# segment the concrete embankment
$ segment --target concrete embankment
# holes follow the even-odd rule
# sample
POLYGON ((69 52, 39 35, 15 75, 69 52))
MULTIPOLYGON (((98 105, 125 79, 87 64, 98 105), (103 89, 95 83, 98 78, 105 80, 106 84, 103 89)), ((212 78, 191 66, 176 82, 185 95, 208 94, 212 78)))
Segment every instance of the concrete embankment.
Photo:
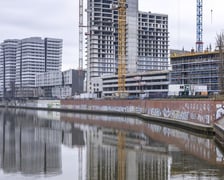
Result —
POLYGON ((146 121, 152 121, 162 123, 166 125, 174 126, 205 134, 213 134, 213 126, 214 112, 213 114, 214 105, 210 101, 206 100, 201 101, 185 100, 120 100, 66 100, 58 101, 36 100, 38 101, 14 102, 8 103, 7 106, 10 107, 24 108, 45 110, 67 112, 97 113, 98 114, 123 115, 135 116, 141 118, 146 121))
MULTIPOLYGON (((129 116, 141 118, 142 120, 150 122, 154 122, 163 124, 167 126, 176 127, 188 130, 193 132, 198 133, 205 135, 214 135, 214 131, 213 126, 209 125, 205 125, 192 122, 187 122, 171 119, 152 116, 145 114, 138 113, 122 112, 112 111, 96 110, 92 110, 76 109, 62 108, 43 107, 38 107, 18 106, 7 106, 8 108, 12 108, 31 109, 35 110, 54 111, 62 112, 79 113, 84 113, 110 115, 129 116)), ((2 106, 0 106, 0 107, 4 107, 2 106)))
POLYGON ((21 108, 37 109, 44 110, 53 111, 70 112, 93 113, 101 114, 120 115, 124 115, 135 116, 141 118, 146 121, 152 121, 162 123, 168 125, 186 129, 193 131, 198 132, 205 134, 216 134, 216 139, 222 143, 224 140, 224 123, 221 123, 224 116, 224 101, 219 101, 211 99, 196 99, 182 100, 163 99, 161 100, 63 100, 59 101, 59 100, 52 101, 43 100, 20 102, 10 102, 6 104, 2 102, 2 106, 21 108))
POLYGON ((224 118, 221 118, 218 122, 214 124, 215 139, 223 148, 224 146, 224 118))
MULTIPOLYGON (((61 106, 68 106, 73 109, 105 110, 105 111, 109 112, 113 111, 138 114, 137 115, 144 119, 164 123, 167 125, 177 126, 183 128, 195 131, 204 133, 208 133, 223 134, 222 138, 224 139, 224 123, 220 125, 223 128, 217 132, 217 128, 213 128, 224 116, 224 100, 208 99, 161 99, 159 100, 97 100, 67 100, 61 101, 61 106)), ((215 139, 220 139, 219 137, 215 139)))

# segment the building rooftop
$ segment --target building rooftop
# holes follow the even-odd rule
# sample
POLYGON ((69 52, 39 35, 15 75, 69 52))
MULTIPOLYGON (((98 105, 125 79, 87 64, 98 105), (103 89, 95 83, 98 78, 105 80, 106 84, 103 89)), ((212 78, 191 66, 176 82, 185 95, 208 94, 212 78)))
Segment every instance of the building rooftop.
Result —
POLYGON ((172 59, 177 58, 188 57, 203 56, 211 55, 215 55, 219 53, 219 51, 211 51, 197 52, 192 51, 192 52, 174 53, 176 52, 172 53, 171 52, 170 58, 172 59))

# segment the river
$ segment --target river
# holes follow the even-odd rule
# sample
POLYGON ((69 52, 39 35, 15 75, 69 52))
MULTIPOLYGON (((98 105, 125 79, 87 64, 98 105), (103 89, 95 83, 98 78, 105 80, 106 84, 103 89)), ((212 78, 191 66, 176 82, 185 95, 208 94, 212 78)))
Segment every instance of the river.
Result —
POLYGON ((194 133, 184 130, 149 122, 145 122, 137 118, 120 116, 68 113, 64 113, 49 111, 41 111, 14 109, 0 109, 0 179, 12 180, 43 179, 60 180, 64 179, 69 180, 193 180, 220 180, 224 179, 224 151, 214 142, 213 137, 194 133))

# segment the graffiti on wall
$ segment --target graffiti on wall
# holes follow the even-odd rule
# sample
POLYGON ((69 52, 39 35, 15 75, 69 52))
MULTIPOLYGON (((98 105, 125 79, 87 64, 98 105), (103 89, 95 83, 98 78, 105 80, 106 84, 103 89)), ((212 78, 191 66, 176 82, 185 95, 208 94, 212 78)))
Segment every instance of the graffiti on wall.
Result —
MULTIPOLYGON (((183 102, 178 106, 174 106, 171 104, 167 105, 167 104, 160 103, 159 105, 149 105, 152 107, 148 107, 144 105, 134 106, 127 104, 127 106, 123 106, 97 105, 86 105, 88 104, 82 105, 74 105, 73 108, 78 109, 94 110, 99 111, 99 110, 106 111, 124 112, 135 113, 145 113, 152 116, 159 117, 169 118, 172 119, 186 121, 191 121, 204 124, 209 124, 212 122, 213 118, 211 105, 210 103, 202 102, 183 102)), ((220 117, 224 116, 224 105, 219 106, 217 105, 216 119, 220 118, 220 117)))
MULTIPOLYGON (((108 111, 121 112, 138 113, 142 113, 144 112, 144 108, 140 107, 130 106, 109 106, 103 105, 105 106, 91 105, 73 105, 75 106, 71 106, 75 109, 87 110, 104 111, 108 111)), ((68 107, 70 106, 66 105, 67 108, 70 108, 68 107)))
POLYGON ((216 120, 217 120, 221 119, 224 115, 224 105, 220 104, 216 104, 216 120))
MULTIPOLYGON (((160 117, 168 118, 173 119, 187 121, 194 121, 207 124, 211 124, 210 123, 212 119, 211 113, 211 105, 209 104, 190 103, 185 103, 183 106, 184 107, 180 107, 177 109, 172 109, 167 107, 159 108, 148 108, 148 114, 153 116, 160 117)), ((224 114, 224 109, 223 111, 223 116, 224 114)))
POLYGON ((186 103, 185 102, 184 107, 185 110, 194 111, 203 112, 212 110, 211 109, 211 105, 210 104, 202 103, 203 104, 199 103, 201 104, 197 103, 186 103))
POLYGON ((172 110, 168 108, 162 108, 164 109, 156 108, 149 108, 148 110, 148 114, 153 116, 160 117, 170 118, 173 119, 186 120, 190 119, 188 118, 189 116, 189 112, 187 112, 176 110, 172 110))

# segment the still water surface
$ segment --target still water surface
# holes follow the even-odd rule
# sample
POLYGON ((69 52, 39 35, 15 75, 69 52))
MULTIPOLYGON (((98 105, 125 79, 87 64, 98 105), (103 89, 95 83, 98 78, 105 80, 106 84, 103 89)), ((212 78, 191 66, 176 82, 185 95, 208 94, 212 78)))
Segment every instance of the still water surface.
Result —
POLYGON ((224 151, 217 146, 212 137, 207 137, 200 135, 190 133, 183 130, 173 128, 158 124, 146 123, 136 118, 98 115, 65 113, 41 111, 6 109, 0 109, 0 180, 4 179, 11 180, 43 179, 60 180, 147 180, 219 180, 224 179, 224 151))

